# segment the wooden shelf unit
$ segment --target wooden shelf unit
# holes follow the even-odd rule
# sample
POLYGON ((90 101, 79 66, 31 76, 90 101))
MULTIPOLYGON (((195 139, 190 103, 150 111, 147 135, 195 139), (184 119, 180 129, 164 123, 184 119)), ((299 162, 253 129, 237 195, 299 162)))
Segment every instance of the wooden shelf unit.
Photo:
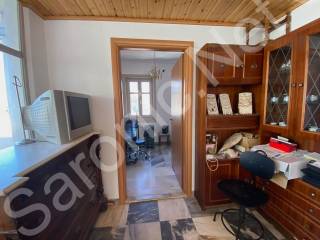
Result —
POLYGON ((259 128, 259 114, 254 114, 242 115, 238 114, 230 115, 225 115, 219 114, 221 115, 217 115, 207 116, 207 128, 206 126, 207 131, 214 130, 254 130, 259 128))
POLYGON ((259 129, 260 115, 260 95, 262 79, 263 50, 256 53, 244 53, 239 46, 227 45, 207 44, 200 50, 197 60, 197 92, 204 92, 205 94, 198 94, 196 101, 196 135, 195 194, 202 208, 206 208, 215 205, 229 202, 229 199, 224 196, 217 187, 217 183, 223 179, 238 179, 246 176, 241 169, 239 163, 239 159, 233 159, 219 160, 219 168, 214 172, 209 171, 206 162, 206 133, 213 133, 217 135, 218 139, 218 148, 221 148, 225 140, 230 137, 233 133, 240 132, 250 132, 257 133, 259 129), (230 99, 234 115, 207 115, 206 95, 208 93, 217 95, 225 93, 229 94, 230 99), (254 114, 248 115, 242 115, 238 114, 238 97, 241 92, 253 92, 253 110, 254 114), (230 56, 224 52, 224 49, 232 49, 233 53, 230 56), (212 77, 218 81, 218 86, 211 83, 212 77), (221 56, 225 62, 221 62, 221 56), (212 75, 208 77, 208 71, 212 75))

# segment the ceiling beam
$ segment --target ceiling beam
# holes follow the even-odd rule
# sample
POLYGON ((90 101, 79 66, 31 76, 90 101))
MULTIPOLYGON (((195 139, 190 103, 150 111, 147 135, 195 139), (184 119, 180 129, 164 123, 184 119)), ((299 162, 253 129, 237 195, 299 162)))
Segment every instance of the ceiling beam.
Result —
POLYGON ((291 12, 287 14, 286 29, 286 34, 289 34, 287 33, 291 32, 292 17, 291 12))

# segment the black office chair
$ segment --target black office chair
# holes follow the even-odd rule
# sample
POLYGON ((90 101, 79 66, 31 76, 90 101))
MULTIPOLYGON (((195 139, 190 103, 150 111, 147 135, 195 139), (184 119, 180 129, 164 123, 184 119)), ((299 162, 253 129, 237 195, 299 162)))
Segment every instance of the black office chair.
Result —
POLYGON ((127 164, 136 163, 138 159, 139 160, 147 160, 151 157, 150 156, 145 150, 145 139, 140 138, 139 135, 139 124, 137 120, 129 119, 125 121, 126 142, 126 146, 127 164))
POLYGON ((217 214, 221 214, 221 220, 224 226, 230 233, 236 237, 236 240, 240 239, 241 235, 241 229, 245 229, 245 224, 249 217, 255 222, 256 222, 261 231, 260 237, 254 239, 256 240, 263 239, 264 235, 264 228, 260 221, 254 216, 246 211, 247 208, 256 208, 263 205, 267 203, 268 199, 268 195, 262 190, 256 187, 255 181, 255 177, 257 176, 266 180, 270 180, 273 176, 275 171, 275 165, 273 161, 269 158, 266 155, 263 151, 258 151, 256 152, 245 152, 240 155, 240 165, 252 174, 253 180, 251 183, 240 180, 223 180, 218 183, 218 188, 228 197, 234 202, 240 205, 240 209, 227 209, 221 212, 216 212, 213 220, 216 221, 217 214), (239 218, 237 228, 235 232, 226 225, 224 220, 226 215, 231 214, 229 213, 236 212, 239 218))
POLYGON ((154 147, 155 143, 154 136, 154 125, 145 125, 144 127, 144 131, 143 135, 145 140, 145 147, 149 149, 155 148, 154 147))
POLYGON ((134 164, 137 162, 137 155, 135 150, 136 146, 135 142, 138 137, 137 127, 137 122, 136 120, 128 119, 125 122, 125 137, 126 157, 126 161, 127 165, 134 164))

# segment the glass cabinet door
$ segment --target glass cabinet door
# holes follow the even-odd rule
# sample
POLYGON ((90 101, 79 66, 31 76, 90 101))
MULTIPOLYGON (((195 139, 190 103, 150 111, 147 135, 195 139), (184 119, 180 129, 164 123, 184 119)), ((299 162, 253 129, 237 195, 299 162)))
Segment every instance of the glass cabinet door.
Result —
POLYGON ((265 123, 271 125, 283 127, 287 127, 288 121, 288 114, 289 104, 290 98, 289 93, 291 74, 291 57, 292 47, 289 45, 270 51, 269 60, 268 84, 267 89, 266 116, 265 123))
POLYGON ((311 132, 320 132, 320 33, 312 35, 309 36, 309 49, 307 74, 305 103, 304 110, 304 130, 311 132))

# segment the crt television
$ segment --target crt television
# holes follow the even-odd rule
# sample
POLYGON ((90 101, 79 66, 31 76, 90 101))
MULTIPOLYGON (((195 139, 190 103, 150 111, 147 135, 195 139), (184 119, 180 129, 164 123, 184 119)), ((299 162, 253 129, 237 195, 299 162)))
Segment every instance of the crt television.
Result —
POLYGON ((71 141, 76 138, 86 134, 92 131, 92 126, 90 110, 90 96, 82 94, 57 90, 48 90, 42 94, 29 106, 24 107, 23 112, 23 120, 25 129, 34 131, 37 139, 43 140, 58 144, 63 144, 71 141))

